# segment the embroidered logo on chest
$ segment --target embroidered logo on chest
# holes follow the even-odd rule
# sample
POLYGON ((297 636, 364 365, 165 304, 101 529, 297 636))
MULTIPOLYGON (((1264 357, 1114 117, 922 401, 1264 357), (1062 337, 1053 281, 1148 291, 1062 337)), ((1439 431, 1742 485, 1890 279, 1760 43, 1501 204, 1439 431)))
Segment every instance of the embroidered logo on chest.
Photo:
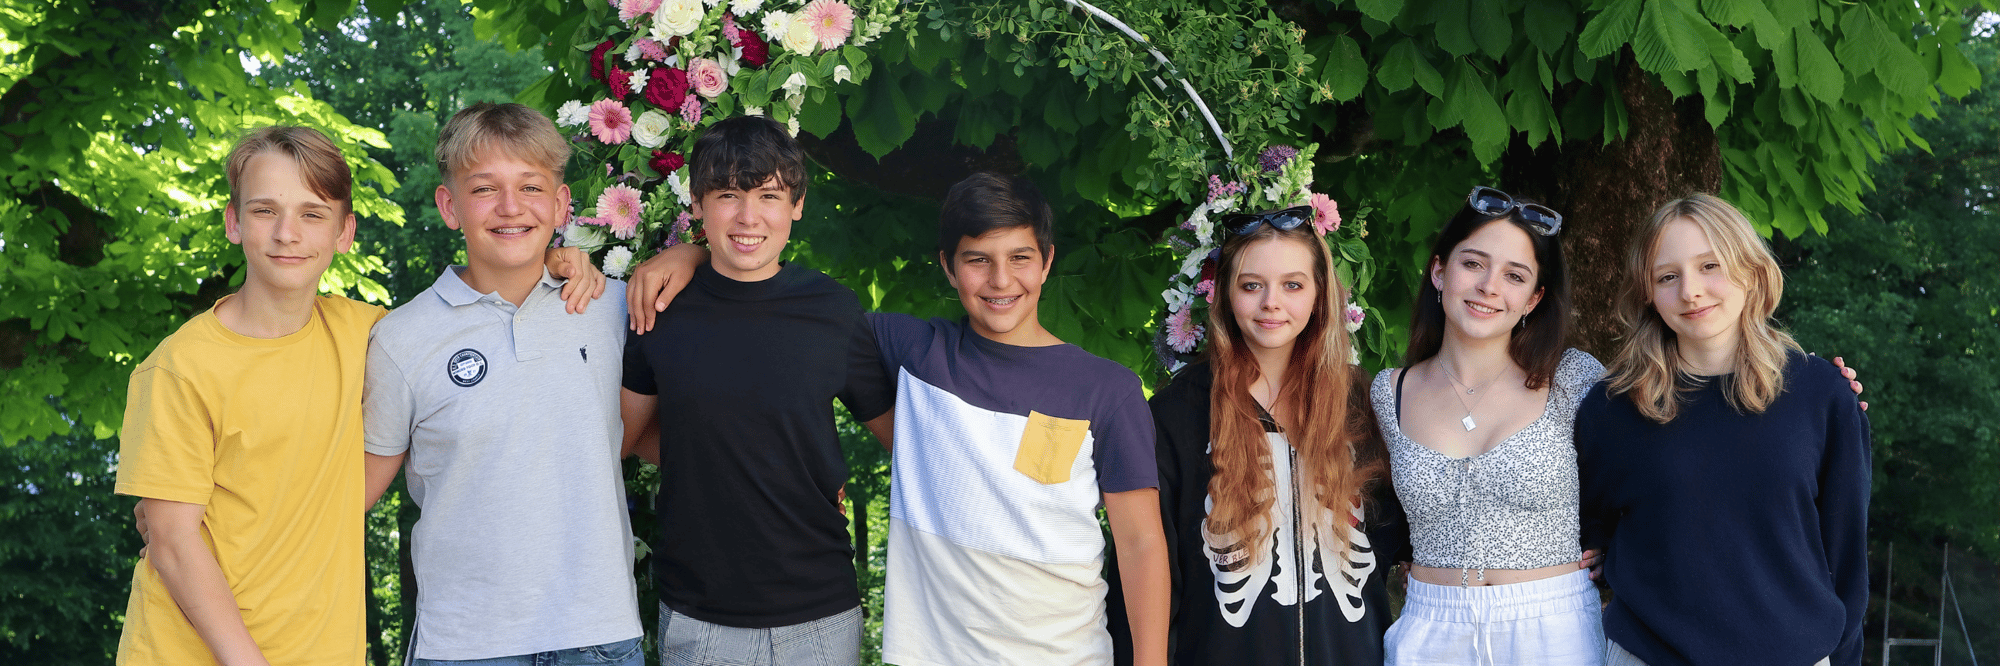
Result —
POLYGON ((470 387, 479 383, 486 376, 487 362, 480 352, 469 348, 460 350, 452 355, 447 366, 447 373, 452 382, 461 387, 470 387))

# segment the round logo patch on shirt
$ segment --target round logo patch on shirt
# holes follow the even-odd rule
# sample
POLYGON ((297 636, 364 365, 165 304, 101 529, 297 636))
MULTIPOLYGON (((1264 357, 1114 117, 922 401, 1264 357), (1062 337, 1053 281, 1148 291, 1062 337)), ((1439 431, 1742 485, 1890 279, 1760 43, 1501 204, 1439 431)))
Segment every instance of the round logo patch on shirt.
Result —
POLYGON ((478 351, 467 348, 454 353, 450 359, 447 369, 448 375, 455 384, 462 387, 471 387, 483 380, 487 369, 487 361, 478 351))

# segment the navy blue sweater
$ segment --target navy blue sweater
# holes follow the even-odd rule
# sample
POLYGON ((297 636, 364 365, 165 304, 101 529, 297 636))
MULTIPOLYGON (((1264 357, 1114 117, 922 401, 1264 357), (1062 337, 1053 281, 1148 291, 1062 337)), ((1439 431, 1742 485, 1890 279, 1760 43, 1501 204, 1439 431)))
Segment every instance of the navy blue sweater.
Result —
POLYGON ((1872 470, 1868 421, 1838 369, 1825 360, 1794 352, 1787 357, 1784 392, 1761 414, 1740 414, 1728 404, 1722 390, 1727 378, 1711 378, 1686 393, 1679 417, 1664 425, 1644 418, 1626 395, 1608 395, 1608 381, 1599 383, 1581 405, 1575 427, 1581 485, 1581 515, 1585 544, 1608 549, 1604 572, 1614 596, 1603 617, 1607 637, 1652 666, 1768 664, 1774 666, 1807 666, 1828 655, 1835 666, 1860 665, 1862 620, 1868 602, 1866 520, 1872 470))

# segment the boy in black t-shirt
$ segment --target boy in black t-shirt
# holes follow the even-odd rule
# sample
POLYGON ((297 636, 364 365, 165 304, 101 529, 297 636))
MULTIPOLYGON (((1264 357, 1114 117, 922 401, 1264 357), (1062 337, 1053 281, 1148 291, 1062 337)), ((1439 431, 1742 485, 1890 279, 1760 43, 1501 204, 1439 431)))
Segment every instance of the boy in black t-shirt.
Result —
POLYGON ((793 222, 802 217, 806 182, 802 149, 781 126, 765 117, 738 117, 719 122, 700 136, 691 155, 692 214, 702 222, 713 255, 648 333, 632 335, 627 346, 622 406, 632 423, 657 418, 658 438, 644 437, 653 427, 627 431, 627 447, 662 467, 657 510, 661 537, 654 547, 655 574, 661 601, 659 637, 663 664, 856 664, 862 623, 852 550, 837 499, 847 473, 835 430, 832 401, 837 398, 885 442, 895 390, 884 373, 874 336, 853 292, 813 269, 777 262, 793 222))

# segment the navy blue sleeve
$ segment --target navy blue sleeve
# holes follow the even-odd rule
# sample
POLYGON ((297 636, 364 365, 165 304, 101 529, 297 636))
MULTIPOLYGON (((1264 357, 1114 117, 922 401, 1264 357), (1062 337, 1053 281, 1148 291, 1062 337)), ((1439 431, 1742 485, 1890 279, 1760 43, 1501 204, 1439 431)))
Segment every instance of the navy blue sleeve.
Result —
POLYGON ((895 388, 886 369, 885 360, 870 320, 857 312, 850 329, 848 348, 848 371, 845 386, 836 396, 858 422, 870 421, 888 412, 895 405, 895 388))
POLYGON ((1114 366, 1119 376, 1107 382, 1108 388, 1092 427, 1094 440, 1093 460, 1100 492, 1111 493, 1159 487, 1159 471, 1157 467, 1155 425, 1137 376, 1115 363, 1104 361, 1106 365, 1114 366))
MULTIPOLYGON (((628 331, 623 353, 624 366, 622 380, 623 387, 641 395, 657 395, 659 391, 656 378, 644 352, 648 338, 640 334, 628 331)), ((657 336, 657 330, 649 334, 657 336)))
POLYGON ((1872 438, 1867 417, 1843 379, 1837 392, 1833 390, 1828 417, 1826 450, 1820 472, 1820 494, 1817 500, 1821 532, 1834 589, 1846 607, 1846 621, 1839 644, 1831 656, 1831 663, 1836 666, 1860 666, 1863 645, 1862 626, 1868 603, 1867 517, 1872 477, 1872 438))
POLYGON ((1612 486, 1600 430, 1601 421, 1607 417, 1610 406, 1607 380, 1591 388, 1576 411, 1573 432, 1573 441, 1576 449, 1580 491, 1579 512, 1581 546, 1585 549, 1602 549, 1606 547, 1615 528, 1617 515, 1608 496, 1612 486))
POLYGON ((930 324, 913 316, 901 313, 869 312, 865 316, 874 334, 877 347, 886 373, 893 378, 908 361, 911 354, 932 332, 930 324))

